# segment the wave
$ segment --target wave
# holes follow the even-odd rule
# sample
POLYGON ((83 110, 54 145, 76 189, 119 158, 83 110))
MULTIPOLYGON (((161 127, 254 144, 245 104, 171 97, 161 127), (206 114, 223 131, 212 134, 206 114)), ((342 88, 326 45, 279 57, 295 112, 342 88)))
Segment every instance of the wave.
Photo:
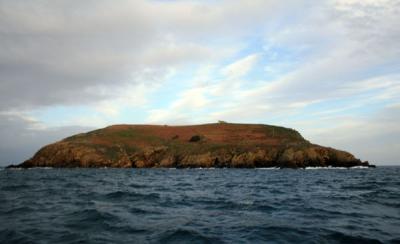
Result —
POLYGON ((28 170, 46 170, 55 169, 52 167, 31 167, 33 168, 28 168, 28 170))
POLYGON ((129 184, 129 187, 136 188, 148 188, 148 186, 144 184, 140 184, 133 183, 129 184))
POLYGON ((128 199, 132 201, 137 200, 139 200, 144 201, 142 200, 150 201, 154 201, 160 199, 160 195, 157 193, 152 193, 146 194, 134 192, 122 191, 116 191, 114 192, 108 193, 104 195, 104 196, 106 200, 128 200, 128 199))
POLYGON ((25 170, 25 168, 20 168, 16 167, 18 168, 7 168, 7 170, 19 171, 20 170, 25 170))
POLYGON ((12 215, 13 214, 24 214, 29 213, 33 211, 35 211, 35 209, 31 207, 27 206, 21 206, 19 207, 15 207, 6 212, 6 214, 12 215))
POLYGON ((254 169, 261 170, 278 170, 281 168, 277 167, 259 167, 254 169))
POLYGON ((152 210, 148 210, 143 208, 135 207, 129 207, 128 212, 134 215, 140 214, 139 215, 157 214, 161 214, 161 212, 159 211, 152 210))
POLYGON ((201 170, 213 170, 218 168, 212 167, 192 167, 194 168, 189 168, 187 169, 201 170))
POLYGON ((0 242, 3 243, 35 243, 33 239, 28 237, 28 236, 20 231, 12 229, 9 226, 9 228, 2 230, 0 230, 0 242))
POLYGON ((365 166, 354 166, 349 169, 369 169, 369 167, 365 166))
POLYGON ((351 235, 344 233, 336 231, 330 231, 333 233, 327 234, 322 236, 323 241, 321 242, 328 242, 333 240, 338 242, 339 243, 383 243, 377 239, 373 238, 371 238, 355 235, 351 235))
POLYGON ((311 167, 305 167, 304 169, 310 170, 323 169, 369 169, 369 167, 365 166, 361 166, 345 167, 337 167, 327 166, 323 167, 319 166, 314 167, 310 166, 311 167))
POLYGON ((193 230, 182 229, 179 229, 175 230, 170 230, 160 234, 156 241, 160 243, 220 243, 222 242, 219 238, 207 236, 198 232, 193 230))
POLYGON ((311 167, 305 167, 304 169, 308 170, 312 170, 325 169, 348 169, 350 168, 344 167, 334 167, 330 166, 322 167, 318 166, 314 167, 309 166, 311 167))
POLYGON ((109 228, 114 223, 120 223, 120 218, 115 215, 108 212, 101 211, 98 209, 84 209, 82 210, 76 211, 66 216, 67 226, 74 229, 98 227, 102 227, 109 228))
POLYGON ((20 184, 16 185, 6 185, 1 187, 0 189, 4 191, 22 191, 27 189, 30 188, 30 185, 24 184, 20 184))

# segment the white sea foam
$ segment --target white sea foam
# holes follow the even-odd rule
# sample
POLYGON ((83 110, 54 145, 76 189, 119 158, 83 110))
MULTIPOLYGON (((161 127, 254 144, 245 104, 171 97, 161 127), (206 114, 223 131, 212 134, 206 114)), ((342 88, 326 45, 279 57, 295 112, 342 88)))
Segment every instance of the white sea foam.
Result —
POLYGON ((351 167, 351 169, 367 169, 370 167, 366 166, 353 166, 355 167, 351 167))
POLYGON ((345 167, 336 167, 328 166, 326 167, 307 167, 304 169, 308 170, 325 169, 367 169, 370 167, 365 166, 361 166, 345 167))
POLYGON ((265 170, 277 170, 281 168, 277 167, 259 167, 261 168, 256 168, 254 169, 265 170))
POLYGON ((316 166, 318 167, 305 167, 306 170, 310 170, 325 169, 347 169, 349 168, 343 167, 334 167, 330 166, 324 167, 316 166))
POLYGON ((31 167, 33 168, 28 168, 29 170, 40 169, 46 169, 44 170, 55 169, 52 167, 31 167))
POLYGON ((212 170, 217 168, 213 167, 197 167, 195 168, 185 168, 188 169, 203 170, 212 170))
POLYGON ((23 170, 25 168, 9 168, 9 170, 23 170))

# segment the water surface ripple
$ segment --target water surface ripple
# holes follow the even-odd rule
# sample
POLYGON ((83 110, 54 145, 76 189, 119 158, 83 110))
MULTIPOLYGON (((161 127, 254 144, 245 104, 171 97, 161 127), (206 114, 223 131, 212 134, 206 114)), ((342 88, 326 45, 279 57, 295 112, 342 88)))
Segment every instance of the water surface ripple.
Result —
POLYGON ((0 170, 0 243, 187 243, 400 243, 400 167, 379 167, 375 169, 266 170, 260 169, 56 169, 0 170))

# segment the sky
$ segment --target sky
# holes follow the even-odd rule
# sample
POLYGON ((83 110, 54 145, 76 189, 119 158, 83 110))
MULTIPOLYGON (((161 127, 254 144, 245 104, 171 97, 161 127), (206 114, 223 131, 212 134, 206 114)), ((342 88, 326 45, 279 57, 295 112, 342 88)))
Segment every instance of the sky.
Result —
POLYGON ((359 158, 378 165, 400 164, 400 0, 323 0, 319 1, 243 0, 147 0, 89 0, 85 1, 65 0, 34 0, 28 1, 0 0, 0 165, 18 163, 32 156, 40 147, 76 133, 84 132, 114 124, 166 124, 175 125, 213 123, 219 120, 235 123, 258 123, 278 125, 296 129, 307 139, 314 143, 349 151, 359 158))

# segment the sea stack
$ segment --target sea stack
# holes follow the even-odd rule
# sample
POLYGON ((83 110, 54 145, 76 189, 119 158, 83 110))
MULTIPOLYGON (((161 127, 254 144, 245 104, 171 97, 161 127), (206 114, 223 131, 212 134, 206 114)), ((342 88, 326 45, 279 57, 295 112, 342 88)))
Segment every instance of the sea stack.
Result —
POLYGON ((368 162, 362 162, 351 154, 347 152, 314 144, 306 140, 295 130, 283 127, 259 124, 237 124, 221 122, 212 124, 181 126, 155 125, 115 125, 85 133, 75 135, 41 148, 32 158, 16 166, 24 168, 35 167, 106 167, 129 168, 151 168, 156 167, 186 168, 209 167, 246 168, 263 167, 299 168, 310 167, 338 167, 371 166, 368 162))

